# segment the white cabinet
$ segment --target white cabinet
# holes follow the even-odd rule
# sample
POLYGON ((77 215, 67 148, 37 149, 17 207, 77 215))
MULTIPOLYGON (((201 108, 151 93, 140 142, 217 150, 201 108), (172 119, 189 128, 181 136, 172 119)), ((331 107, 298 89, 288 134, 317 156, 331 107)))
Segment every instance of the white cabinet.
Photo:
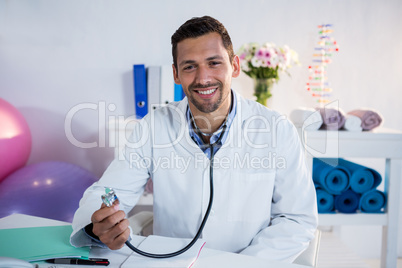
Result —
POLYGON ((300 132, 301 137, 306 153, 308 167, 312 168, 313 157, 324 158, 383 158, 386 162, 385 166, 384 189, 387 196, 387 202, 385 213, 371 214, 364 213, 348 214, 319 214, 319 225, 383 225, 382 238, 381 267, 386 268, 396 267, 397 263, 397 241, 399 209, 399 201, 401 190, 402 150, 402 132, 388 129, 379 129, 369 132, 327 131, 321 130, 300 132))

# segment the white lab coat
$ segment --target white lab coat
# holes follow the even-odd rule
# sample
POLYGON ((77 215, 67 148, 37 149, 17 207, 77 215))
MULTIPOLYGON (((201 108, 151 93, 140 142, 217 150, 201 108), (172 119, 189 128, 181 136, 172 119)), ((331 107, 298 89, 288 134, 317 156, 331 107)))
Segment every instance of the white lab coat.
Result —
MULTIPOLYGON (((211 213, 202 233, 202 239, 206 241, 206 247, 256 256, 268 259, 287 261, 291 262, 306 248, 313 237, 317 224, 317 212, 315 191, 311 176, 305 164, 302 146, 295 128, 287 119, 275 112, 237 95, 237 112, 224 145, 215 155, 213 175, 214 179, 214 199, 211 213)), ((127 213, 134 207, 142 193, 148 178, 152 176, 154 195, 154 234, 171 237, 192 238, 196 233, 207 208, 209 199, 209 159, 190 138, 185 113, 188 103, 186 98, 180 102, 172 103, 147 116, 135 127, 129 143, 125 150, 125 160, 114 160, 97 183, 88 188, 80 202, 80 206, 74 217, 71 243, 75 246, 95 245, 83 232, 82 228, 89 224, 92 213, 100 207, 104 187, 114 188, 120 200, 120 208, 127 213)))

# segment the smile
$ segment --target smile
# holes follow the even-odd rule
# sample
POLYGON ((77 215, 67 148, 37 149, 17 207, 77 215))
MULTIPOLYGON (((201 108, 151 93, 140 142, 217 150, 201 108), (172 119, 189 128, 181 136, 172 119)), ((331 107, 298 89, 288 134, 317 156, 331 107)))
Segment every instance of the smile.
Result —
POLYGON ((204 91, 198 91, 198 93, 203 95, 207 95, 211 94, 217 90, 217 88, 213 88, 215 89, 212 89, 204 91))

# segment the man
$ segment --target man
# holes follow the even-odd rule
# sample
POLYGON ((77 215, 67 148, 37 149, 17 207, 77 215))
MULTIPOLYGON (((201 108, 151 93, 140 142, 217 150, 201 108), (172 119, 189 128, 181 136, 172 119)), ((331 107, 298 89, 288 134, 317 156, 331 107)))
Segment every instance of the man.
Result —
POLYGON ((292 124, 277 113, 252 101, 246 100, 231 90, 231 80, 240 74, 239 56, 234 55, 231 40, 224 26, 215 19, 205 16, 187 21, 172 35, 173 73, 175 82, 182 85, 187 98, 161 108, 143 118, 135 127, 128 144, 124 151, 125 161, 114 160, 105 172, 101 179, 86 191, 74 218, 71 242, 74 246, 101 245, 114 249, 121 248, 130 235, 129 223, 125 216, 135 205, 142 193, 148 179, 152 177, 154 194, 154 234, 173 237, 188 238, 194 237, 206 212, 210 196, 210 156, 214 156, 213 171, 214 199, 211 212, 201 235, 207 247, 265 258, 292 262, 308 245, 314 234, 317 224, 317 213, 315 192, 311 177, 306 168, 302 149, 296 130, 292 124), (119 203, 112 207, 100 206, 100 197, 104 192, 104 187, 114 188, 119 198, 119 203))

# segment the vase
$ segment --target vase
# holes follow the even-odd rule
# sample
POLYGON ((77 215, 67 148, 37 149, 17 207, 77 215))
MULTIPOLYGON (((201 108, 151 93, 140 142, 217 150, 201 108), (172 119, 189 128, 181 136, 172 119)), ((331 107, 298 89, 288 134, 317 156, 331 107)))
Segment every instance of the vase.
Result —
POLYGON ((272 96, 272 89, 274 84, 276 80, 274 78, 262 79, 255 78, 254 81, 254 94, 257 98, 257 102, 263 105, 268 107, 267 102, 267 100, 271 98, 272 96))

